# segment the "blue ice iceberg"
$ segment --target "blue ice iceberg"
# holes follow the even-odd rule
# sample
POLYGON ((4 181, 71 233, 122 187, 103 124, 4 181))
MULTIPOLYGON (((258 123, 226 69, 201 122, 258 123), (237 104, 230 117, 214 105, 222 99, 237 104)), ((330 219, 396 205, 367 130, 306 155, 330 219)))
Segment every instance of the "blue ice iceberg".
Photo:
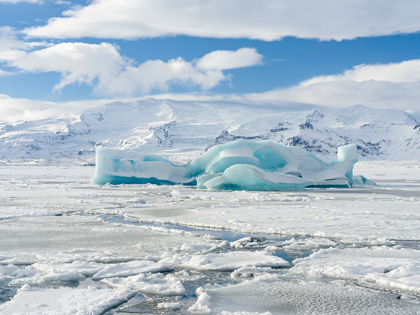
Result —
POLYGON ((298 190, 310 187, 351 187, 353 183, 353 166, 358 160, 357 148, 354 144, 338 147, 338 160, 328 163, 324 162, 312 154, 301 148, 288 146, 270 141, 237 140, 229 143, 214 146, 197 159, 186 165, 178 165, 156 154, 143 155, 135 152, 102 148, 97 149, 96 156, 96 170, 91 182, 98 185, 111 184, 176 184, 195 185, 199 188, 222 190, 298 190))

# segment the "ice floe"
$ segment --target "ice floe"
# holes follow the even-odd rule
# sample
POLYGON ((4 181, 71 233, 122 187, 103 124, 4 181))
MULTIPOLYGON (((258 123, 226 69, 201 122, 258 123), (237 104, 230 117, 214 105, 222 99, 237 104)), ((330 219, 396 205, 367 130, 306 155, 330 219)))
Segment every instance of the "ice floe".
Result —
POLYGON ((112 265, 101 270, 92 276, 92 280, 98 280, 113 277, 125 277, 139 274, 140 273, 149 273, 166 271, 170 271, 174 270, 172 266, 168 264, 164 264, 158 263, 151 261, 130 261, 132 262, 123 263, 112 265))
POLYGON ((196 290, 196 294, 198 297, 196 303, 191 306, 188 310, 189 313, 194 314, 209 314, 211 313, 210 302, 210 295, 204 291, 201 287, 196 290))
POLYGON ((304 281, 297 279, 291 279, 285 276, 267 278, 262 277, 237 284, 214 288, 206 288, 205 292, 209 298, 209 303, 199 303, 203 306, 207 306, 212 314, 226 314, 235 313, 239 314, 269 312, 274 315, 295 314, 319 314, 328 315, 347 314, 351 315, 366 314, 402 314, 407 315, 418 314, 420 304, 415 300, 402 300, 389 293, 376 291, 339 282, 304 281))
POLYGON ((106 265, 89 262, 83 262, 77 261, 72 263, 35 263, 30 266, 24 267, 15 277, 10 283, 12 285, 20 285, 24 284, 35 285, 41 285, 53 282, 77 282, 83 280, 87 277, 91 276, 100 270, 105 268, 106 265))
POLYGON ((180 310, 181 308, 181 306, 179 302, 161 302, 163 303, 158 303, 157 306, 159 309, 174 310, 180 310))
POLYGON ((26 284, 33 285, 42 285, 47 283, 56 282, 77 282, 86 278, 83 275, 75 271, 64 271, 56 270, 52 269, 47 272, 37 272, 31 267, 27 267, 26 270, 30 274, 32 274, 32 276, 23 277, 11 280, 10 284, 14 286, 26 284))
POLYGON ((391 288, 402 290, 413 293, 420 294, 420 251, 409 248, 393 248, 382 246, 381 247, 365 248, 347 248, 343 249, 337 248, 326 249, 320 250, 306 258, 299 259, 294 262, 295 266, 291 270, 292 273, 304 274, 310 277, 328 277, 353 280, 369 286, 391 288))
POLYGON ((140 274, 124 278, 114 278, 102 279, 101 282, 110 286, 114 288, 125 288, 138 291, 143 294, 150 295, 164 295, 168 296, 176 295, 181 296, 185 294, 185 290, 180 280, 175 277, 171 275, 155 274, 140 274))
POLYGON ((0 313, 12 315, 25 315, 29 314, 34 315, 49 315, 58 314, 62 315, 85 314, 98 315, 113 307, 125 302, 136 294, 134 290, 120 289, 100 289, 94 288, 80 289, 66 288, 52 289, 32 288, 26 285, 21 288, 15 297, 10 301, 0 306, 0 313))
POLYGON ((289 263, 283 259, 272 254, 264 251, 244 252, 246 251, 237 251, 235 252, 231 252, 215 254, 211 254, 187 256, 177 254, 172 257, 165 258, 160 261, 162 263, 167 263, 187 268, 201 270, 207 270, 230 271, 238 268, 250 266, 263 267, 288 267, 289 263))

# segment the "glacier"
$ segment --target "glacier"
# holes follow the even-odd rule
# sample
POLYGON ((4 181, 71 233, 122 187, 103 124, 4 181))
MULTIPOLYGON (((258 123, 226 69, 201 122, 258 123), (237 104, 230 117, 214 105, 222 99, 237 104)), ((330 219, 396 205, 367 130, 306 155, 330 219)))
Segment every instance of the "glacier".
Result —
POLYGON ((241 139, 227 143, 216 145, 188 164, 179 165, 157 154, 143 154, 136 152, 103 148, 98 148, 96 152, 96 165, 95 172, 92 178, 92 183, 99 185, 110 184, 114 185, 123 184, 192 185, 202 189, 223 190, 244 190, 261 191, 284 190, 300 190, 312 187, 328 188, 333 187, 345 188, 353 186, 353 168, 358 159, 357 147, 353 144, 338 147, 338 160, 328 163, 323 161, 311 153, 301 148, 288 146, 271 141, 257 141, 241 139))

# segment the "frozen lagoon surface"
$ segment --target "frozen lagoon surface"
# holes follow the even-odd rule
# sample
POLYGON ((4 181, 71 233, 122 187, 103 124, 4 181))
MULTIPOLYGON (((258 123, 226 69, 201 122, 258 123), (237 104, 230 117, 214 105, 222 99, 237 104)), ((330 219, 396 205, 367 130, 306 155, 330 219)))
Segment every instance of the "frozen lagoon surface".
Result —
POLYGON ((420 314, 420 162, 359 162, 353 171, 375 181, 378 185, 338 189, 309 189, 302 191, 251 192, 247 191, 213 191, 178 185, 172 186, 141 185, 95 186, 89 182, 95 168, 90 166, 71 166, 62 160, 63 166, 45 166, 45 163, 2 162, 0 170, 0 314, 295 314, 420 314))

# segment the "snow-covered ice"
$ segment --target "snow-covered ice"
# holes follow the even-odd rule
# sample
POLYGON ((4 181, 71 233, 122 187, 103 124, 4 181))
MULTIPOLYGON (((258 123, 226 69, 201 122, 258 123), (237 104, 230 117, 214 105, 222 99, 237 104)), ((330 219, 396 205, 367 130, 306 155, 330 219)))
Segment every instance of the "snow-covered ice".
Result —
POLYGON ((419 232, 420 170, 418 162, 359 162, 354 169, 354 177, 362 175, 375 181, 376 185, 356 185, 348 189, 308 189, 304 191, 221 191, 198 189, 181 185, 169 186, 146 185, 96 186, 89 182, 94 169, 90 166, 0 165, 0 226, 0 313, 8 314, 33 312, 54 314, 59 309, 79 312, 117 314, 124 311, 134 313, 175 312, 181 314, 208 312, 212 314, 360 314, 420 314, 420 300, 420 236, 419 232))
POLYGON ((210 270, 229 271, 248 266, 265 267, 288 267, 289 263, 283 259, 265 251, 245 252, 246 251, 234 252, 215 254, 193 255, 194 256, 175 255, 169 258, 165 258, 160 262, 177 265, 181 267, 202 270, 210 270))
POLYGON ((179 279, 171 275, 165 276, 161 274, 146 274, 142 273, 137 275, 125 278, 118 278, 104 279, 100 281, 114 288, 126 288, 134 290, 147 295, 183 295, 186 293, 184 287, 179 279))
POLYGON ((196 290, 196 293, 198 297, 197 302, 188 309, 188 312, 192 314, 209 314, 211 313, 210 302, 210 296, 205 292, 204 291, 201 287, 196 290))
POLYGON ((268 279, 264 278, 224 287, 204 290, 208 298, 200 304, 201 308, 208 307, 212 313, 217 314, 224 312, 269 312, 273 314, 367 314, 419 314, 420 304, 416 301, 407 301, 399 299, 394 295, 380 291, 376 292, 372 290, 354 286, 341 282, 330 282, 304 281, 296 279, 290 279, 282 277, 268 279))
POLYGON ((306 258, 296 260, 294 268, 292 270, 293 273, 302 273, 310 277, 321 277, 325 276, 333 278, 344 279, 350 279, 366 285, 380 287, 381 289, 398 288, 420 295, 420 250, 404 248, 383 246, 375 246, 371 248, 350 248, 342 249, 338 248, 322 249, 306 258))
POLYGON ((152 261, 130 261, 132 262, 122 263, 110 266, 103 269, 94 274, 92 278, 94 280, 98 280, 106 278, 115 277, 125 277, 139 274, 140 273, 146 273, 168 271, 172 271, 174 270, 171 265, 163 264, 156 263, 152 261))
POLYGON ((178 310, 181 308, 180 304, 179 302, 175 302, 171 303, 172 302, 167 302, 165 303, 158 303, 157 307, 161 309, 178 310))
POLYGON ((102 314, 107 310, 123 303, 135 295, 135 291, 123 289, 99 289, 95 288, 79 289, 66 288, 50 289, 33 288, 25 284, 18 292, 12 300, 0 306, 0 312, 3 314, 18 315, 25 315, 29 314, 34 315, 49 315, 60 314, 64 315, 81 314, 88 314, 97 315, 102 314))

